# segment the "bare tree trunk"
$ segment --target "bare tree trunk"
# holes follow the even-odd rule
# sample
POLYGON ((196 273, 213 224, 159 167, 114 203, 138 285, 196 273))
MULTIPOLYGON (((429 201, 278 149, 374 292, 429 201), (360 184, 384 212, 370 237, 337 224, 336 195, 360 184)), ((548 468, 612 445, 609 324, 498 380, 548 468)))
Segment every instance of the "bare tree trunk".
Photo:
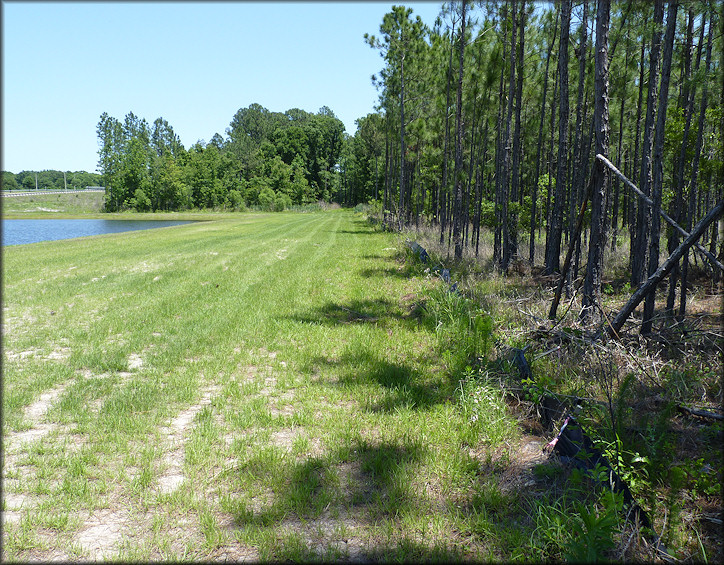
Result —
POLYGON ((404 60, 405 56, 403 52, 400 61, 400 164, 399 187, 398 229, 401 231, 403 227, 403 220, 406 216, 405 187, 405 155, 406 151, 405 142, 405 126, 404 103, 405 84, 404 81, 404 60))
POLYGON ((531 225, 529 243, 529 262, 533 266, 535 258, 535 220, 537 213, 538 185, 540 174, 541 157, 543 142, 543 129, 545 117, 546 100, 548 87, 548 83, 549 65, 553 47, 554 46, 558 27, 554 26, 554 34, 548 49, 546 60, 541 108, 541 115, 538 136, 535 176, 533 180, 532 205, 531 216, 531 225))
MULTIPOLYGON (((672 202, 671 215, 680 224, 685 214, 681 212, 684 205, 684 178, 686 166, 686 151, 688 144, 689 132, 694 111, 694 100, 696 89, 696 82, 689 89, 688 82, 691 75, 690 61, 693 47, 693 31, 694 11, 689 9, 689 23, 687 29, 687 46, 685 50, 684 63, 685 70, 684 85, 682 96, 685 106, 685 125, 676 172, 675 198, 672 202)), ((670 275, 666 309, 671 316, 674 312, 676 295, 676 286, 681 270, 680 266, 677 262, 670 275)), ((706 14, 702 15, 696 64, 697 72, 700 65, 705 30, 706 14)), ((671 254, 679 243, 679 234, 674 230, 668 240, 668 250, 671 254)))
MULTIPOLYGON (((520 192, 520 183, 522 155, 521 140, 521 120, 523 81, 524 75, 523 71, 525 39, 525 25, 526 21, 525 8, 525 0, 523 0, 519 8, 516 21, 519 35, 517 50, 517 76, 515 100, 515 124, 513 137, 512 158, 511 201, 519 201, 520 192)), ((515 258, 518 254, 518 213, 514 212, 510 215, 509 240, 509 259, 515 258)))
MULTIPOLYGON (((588 321, 592 318, 592 306, 600 301, 601 281, 606 243, 606 225, 604 212, 606 205, 608 182, 608 169, 596 159, 594 167, 595 180, 592 195, 591 228, 586 275, 583 288, 582 315, 583 320, 588 321)), ((594 124, 597 154, 607 155, 609 143, 608 74, 609 69, 608 56, 608 42, 610 11, 610 0, 599 0, 596 18, 595 75, 594 81, 595 97, 594 124)))
MULTIPOLYGON (((639 62, 640 69, 639 76, 638 101, 637 106, 636 129, 632 169, 635 170, 640 167, 639 160, 639 154, 641 127, 641 121, 643 104, 644 78, 644 59, 646 44, 645 38, 641 47, 639 62)), ((633 269, 633 260, 636 250, 636 235, 637 225, 636 220, 639 218, 636 198, 630 196, 629 218, 628 223, 630 239, 629 250, 629 267, 633 269)), ((646 26, 646 18, 643 25, 646 26)))
POLYGON ((584 153, 582 129, 583 123, 586 59, 588 32, 587 34, 588 20, 588 1, 584 0, 583 5, 582 21, 580 26, 579 45, 577 52, 579 64, 578 89, 576 107, 575 137, 572 145, 573 153, 572 158, 573 166, 571 178, 567 233, 572 234, 576 217, 575 211, 578 205, 579 193, 583 192, 582 185, 585 181, 582 164, 587 157, 584 153))
MULTIPOLYGON (((652 147, 655 123, 656 90, 661 42, 661 26, 663 22, 664 6, 664 0, 655 0, 654 21, 654 27, 650 59, 646 119, 644 129, 644 135, 641 170, 641 176, 639 186, 646 196, 650 196, 652 168, 652 147)), ((637 220, 636 241, 632 259, 631 284, 636 287, 641 283, 645 271, 651 215, 649 208, 640 205, 637 220)))
MULTIPOLYGON (((658 260, 660 245, 660 215, 663 187, 663 156, 664 134, 673 48, 677 10, 679 5, 675 2, 670 2, 667 14, 667 25, 664 43, 661 84, 659 96, 659 104, 653 154, 652 189, 652 199, 654 204, 651 214, 651 227, 649 251, 648 277, 652 276, 658 268, 658 260)), ((655 301, 655 288, 646 296, 641 331, 643 335, 651 332, 655 301)))
POLYGON ((550 228, 552 221, 552 208, 551 204, 553 189, 553 164, 555 128, 556 108, 558 106, 556 103, 558 92, 558 66, 556 66, 554 85, 553 98, 551 104, 550 130, 550 136, 548 142, 548 150, 546 162, 546 168, 548 181, 547 190, 545 212, 545 223, 546 227, 545 236, 544 265, 547 261, 547 253, 550 236, 550 228))
MULTIPOLYGON (((611 248, 612 253, 616 252, 619 221, 620 191, 619 193, 620 182, 618 178, 614 179, 614 199, 611 223, 612 227, 611 248)), ((619 126, 617 152, 616 158, 617 160, 617 167, 621 169, 623 146, 623 133, 625 97, 626 86, 624 84, 621 96, 619 119, 619 126)), ((626 62, 629 58, 628 43, 627 41, 624 59, 626 62)), ((625 218, 625 205, 624 209, 620 215, 625 218)), ((624 204, 626 199, 624 194, 624 204)))
POLYGON ((506 272, 511 258, 511 244, 510 240, 511 222, 509 205, 511 200, 511 170, 512 134, 511 124, 513 117, 513 106, 515 86, 515 65, 516 27, 515 22, 516 4, 514 0, 510 4, 510 15, 511 29, 508 92, 509 92, 505 123, 505 138, 502 180, 502 256, 500 264, 500 269, 506 272))
POLYGON ((466 0, 463 0, 461 10, 461 25, 459 35, 459 63, 456 108, 456 133, 455 156, 455 187, 453 239, 456 259, 462 259, 461 223, 462 221, 463 183, 463 171, 462 150, 463 136, 462 105, 462 96, 464 64, 465 33, 466 23, 466 0))
MULTIPOLYGON (((450 104, 450 87, 452 79, 452 61, 454 48, 451 40, 449 62, 447 71, 446 92, 445 121, 445 130, 442 169, 442 184, 440 194, 440 204, 442 219, 440 226, 440 244, 444 244, 444 238, 446 230, 446 223, 448 220, 447 213, 448 185, 448 152, 450 128, 449 112, 450 104)), ((454 19, 451 31, 451 37, 454 37, 455 22, 454 19)))
MULTIPOLYGON (((493 258, 493 264, 498 266, 502 259, 503 252, 502 231, 505 217, 503 214, 503 203, 506 197, 505 192, 505 186, 503 178, 503 161, 504 157, 503 136, 504 106, 502 102, 505 98, 505 88, 504 73, 501 71, 499 83, 499 98, 497 123, 496 140, 495 171, 495 224, 493 258)), ((507 40, 507 26, 504 26, 504 30, 503 45, 507 40)))
POLYGON ((383 214, 383 225, 384 229, 390 229, 390 222, 389 213, 391 206, 390 186, 391 182, 392 161, 391 156, 389 136, 389 114, 386 119, 385 136, 385 176, 383 214))
MULTIPOLYGON (((699 163, 701 155, 708 90, 706 81, 704 81, 700 106, 700 110, 694 160, 692 164, 692 172, 690 184, 690 198, 687 227, 693 224, 693 220, 695 212, 694 204, 696 199, 699 163)), ((681 291, 679 312, 679 316, 683 318, 685 316, 686 308, 687 280, 688 276, 688 247, 682 263, 681 291)), ((709 24, 709 34, 707 45, 705 71, 708 75, 710 69, 713 34, 711 27, 714 18, 712 17, 709 24)))
POLYGON ((567 163, 568 112, 568 49, 571 9, 571 0, 562 0, 561 9, 561 37, 559 51, 559 72, 560 94, 558 168, 555 193, 547 243, 545 267, 546 274, 551 274, 560 270, 560 253, 564 204, 567 180, 567 163))

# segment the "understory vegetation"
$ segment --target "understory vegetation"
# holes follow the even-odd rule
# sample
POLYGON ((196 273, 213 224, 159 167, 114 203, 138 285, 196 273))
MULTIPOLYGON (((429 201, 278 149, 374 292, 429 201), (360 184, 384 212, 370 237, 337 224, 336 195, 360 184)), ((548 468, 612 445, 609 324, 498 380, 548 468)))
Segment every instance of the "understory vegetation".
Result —
MULTIPOLYGON (((517 421, 522 433, 552 441, 568 416, 574 416, 650 518, 653 528, 641 527, 620 494, 614 491, 603 466, 585 470, 553 455, 527 464, 528 475, 511 514, 532 526, 529 542, 536 558, 573 561, 622 560, 651 560, 718 561, 722 556, 721 516, 722 510, 722 362, 724 356, 721 321, 721 288, 703 272, 698 276, 691 299, 692 314, 672 326, 659 319, 657 331, 645 338, 635 334, 641 322, 638 312, 614 340, 602 341, 576 316, 581 308, 578 280, 568 296, 565 313, 554 320, 547 319, 556 280, 523 263, 504 277, 494 266, 491 233, 484 234, 479 255, 470 254, 461 261, 451 260, 451 245, 441 245, 434 230, 419 229, 400 238, 408 273, 422 273, 438 282, 422 306, 438 337, 438 346, 452 373, 460 375, 460 407, 473 427, 483 420, 485 429, 494 429, 502 405, 517 421)), ((629 297, 625 259, 611 258, 607 265, 606 290, 601 308, 609 321, 629 297)), ((526 468, 526 456, 510 449, 505 461, 526 468)), ((660 308, 665 298, 665 288, 657 299, 660 308)))

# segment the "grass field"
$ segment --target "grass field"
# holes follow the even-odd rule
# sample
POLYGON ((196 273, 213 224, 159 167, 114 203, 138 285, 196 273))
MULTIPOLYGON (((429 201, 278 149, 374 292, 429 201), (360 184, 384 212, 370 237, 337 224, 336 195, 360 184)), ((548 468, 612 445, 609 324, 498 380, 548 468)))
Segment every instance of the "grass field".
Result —
POLYGON ((405 276, 393 260, 395 240, 346 211, 312 214, 241 215, 236 219, 124 234, 21 246, 3 251, 4 559, 258 559, 489 556, 499 551, 478 528, 483 518, 462 509, 479 493, 479 463, 468 452, 486 439, 483 430, 472 433, 455 401, 457 384, 434 353, 435 334, 419 320, 408 297, 435 281, 405 276))
MULTIPOLYGON (((403 238, 376 230, 365 218, 343 209, 314 213, 190 214, 206 221, 182 226, 12 247, 3 250, 3 561, 64 560, 442 561, 539 560, 600 556, 648 556, 649 548, 632 553, 634 534, 589 481, 547 460, 541 450, 551 433, 530 430, 525 413, 534 404, 503 392, 502 383, 520 385, 515 368, 503 361, 507 349, 536 339, 529 321, 544 318, 549 294, 530 277, 473 276, 469 265, 455 266, 466 295, 449 292, 440 278, 410 259, 403 238)), ((722 427, 676 426, 695 447, 660 440, 671 411, 644 426, 644 444, 622 444, 623 466, 636 497, 644 495, 671 552, 697 560, 721 554, 721 538, 696 520, 720 507, 719 473, 708 470, 721 458, 713 450, 722 427), (651 461, 642 469, 634 456, 651 461)), ((619 350, 615 361, 662 383, 650 395, 666 389, 677 399, 721 395, 716 378, 690 353, 686 364, 656 360, 649 370, 643 353, 619 350)), ((558 353, 533 361, 535 381, 526 384, 530 395, 547 386, 571 394, 598 395, 595 359, 573 340, 558 353)), ((607 384, 623 399, 621 380, 607 384)))

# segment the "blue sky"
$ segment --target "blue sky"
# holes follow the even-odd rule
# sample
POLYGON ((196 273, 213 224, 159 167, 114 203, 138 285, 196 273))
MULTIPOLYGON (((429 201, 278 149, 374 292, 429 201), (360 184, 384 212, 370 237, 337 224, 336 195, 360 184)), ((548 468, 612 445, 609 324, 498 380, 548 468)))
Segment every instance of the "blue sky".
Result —
MULTIPOLYGON (((364 43, 364 33, 377 34, 382 18, 395 2, 19 2, 2 1, 2 169, 13 172, 48 169, 96 171, 97 158, 96 126, 103 111, 121 120, 130 111, 152 124, 159 115, 168 121, 187 148, 200 139, 208 141, 217 132, 223 136, 236 111, 255 102, 274 112, 297 108, 316 113, 325 104, 343 121, 349 134, 355 134, 354 120, 372 111, 378 97, 369 77, 383 68, 380 53, 364 43)), ((443 2, 439 2, 405 2, 431 26, 443 2)))

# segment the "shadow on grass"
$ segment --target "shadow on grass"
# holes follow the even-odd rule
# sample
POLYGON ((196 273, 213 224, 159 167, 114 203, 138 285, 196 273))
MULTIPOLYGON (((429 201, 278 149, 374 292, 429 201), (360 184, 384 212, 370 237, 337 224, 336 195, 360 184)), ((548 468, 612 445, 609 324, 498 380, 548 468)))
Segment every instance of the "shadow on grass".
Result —
MULTIPOLYGON (((307 545, 297 557, 314 559, 321 531, 325 531, 326 543, 339 546, 333 526, 338 523, 351 524, 353 529, 345 533, 345 537, 355 536, 366 537, 363 531, 380 520, 394 520, 400 513, 417 512, 426 507, 423 498, 412 486, 415 472, 425 455, 425 447, 418 442, 403 439, 398 441, 379 441, 359 438, 331 452, 326 456, 288 463, 288 459, 268 459, 264 469, 260 468, 258 461, 249 461, 235 470, 239 474, 253 476, 259 485, 274 492, 272 497, 265 506, 247 504, 243 499, 229 500, 227 504, 233 516, 233 528, 246 529, 250 527, 263 530, 290 529, 302 535, 307 545)), ((383 558, 389 555, 398 555, 400 548, 394 546, 387 548, 370 547, 362 552, 365 560, 383 558)), ((292 549, 295 553, 301 548, 276 543, 265 551, 273 559, 296 559, 287 553, 292 549)), ((414 553, 426 560, 441 553, 439 548, 428 554, 430 550, 423 546, 417 546, 414 553)))
POLYGON ((381 278, 394 277, 407 280, 414 274, 409 268, 405 267, 401 269, 396 267, 379 267, 373 268, 362 269, 358 271, 359 275, 365 278, 372 278, 379 277, 381 278))
POLYGON ((249 502, 247 497, 232 495, 224 504, 233 517, 231 529, 256 533, 260 552, 267 560, 316 561, 338 552, 334 560, 423 562, 460 561, 471 558, 469 550, 481 552, 477 557, 504 556, 514 554, 529 543, 535 524, 531 519, 536 504, 518 488, 501 490, 498 483, 507 470, 505 464, 486 478, 480 477, 454 506, 442 503, 416 484, 415 476, 430 454, 422 442, 405 438, 389 441, 356 437, 349 444, 340 446, 324 456, 295 461, 277 457, 262 467, 252 461, 237 468, 236 472, 253 479, 257 485, 271 493, 262 504, 249 502), (407 530, 401 518, 424 521, 434 507, 463 528, 450 538, 433 538, 427 543, 419 539, 419 532, 407 530), (467 551, 454 539, 460 536, 472 542, 467 551), (379 526, 386 528, 384 537, 379 535, 379 526))
POLYGON ((322 324, 331 326, 354 323, 374 323, 387 320, 395 320, 413 324, 417 324, 415 313, 404 313, 399 305, 387 299, 381 298, 378 299, 352 300, 348 302, 329 302, 317 308, 310 310, 308 314, 300 314, 292 315, 291 319, 300 322, 322 324))
POLYGON ((329 230, 337 234, 354 235, 374 235, 380 233, 380 230, 365 220, 353 220, 351 228, 347 229, 329 230))
POLYGON ((392 413, 399 408, 425 410, 450 399, 456 385, 450 380, 441 383, 437 380, 425 380, 420 372, 408 365, 391 362, 381 358, 371 351, 356 351, 343 354, 340 358, 331 361, 326 358, 315 358, 303 369, 311 373, 319 366, 332 366, 338 369, 334 372, 340 377, 327 385, 332 386, 354 387, 361 386, 365 387, 371 384, 381 387, 380 394, 367 399, 366 409, 372 412, 392 413))

